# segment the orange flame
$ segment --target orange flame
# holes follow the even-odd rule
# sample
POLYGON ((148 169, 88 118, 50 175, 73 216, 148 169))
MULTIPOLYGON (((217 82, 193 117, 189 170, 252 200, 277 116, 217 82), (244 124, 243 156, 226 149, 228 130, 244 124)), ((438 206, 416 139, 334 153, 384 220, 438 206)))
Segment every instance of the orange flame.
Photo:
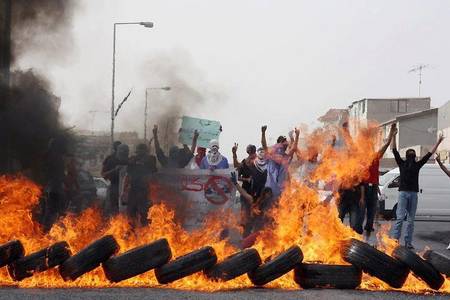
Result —
MULTIPOLYGON (((0 244, 16 238, 21 240, 28 254, 58 241, 67 241, 74 253, 105 234, 113 234, 120 246, 121 253, 137 246, 163 238, 168 239, 174 258, 207 245, 212 246, 215 250, 219 260, 239 250, 226 239, 221 239, 220 234, 225 227, 239 230, 239 221, 231 211, 223 211, 209 215, 203 226, 191 232, 185 231, 175 217, 175 211, 161 201, 151 207, 148 213, 150 224, 146 227, 133 229, 125 216, 119 215, 108 221, 104 221, 99 211, 93 208, 86 209, 80 216, 67 215, 54 225, 49 233, 44 233, 39 225, 32 218, 33 207, 38 204, 41 191, 37 185, 23 177, 4 177, 0 178, 0 203, 2 210, 0 217, 0 244)), ((352 238, 363 239, 339 220, 335 202, 326 204, 321 201, 318 189, 293 180, 286 187, 277 207, 270 212, 275 224, 260 233, 254 246, 264 260, 279 253, 293 245, 300 246, 304 254, 304 261, 334 264, 347 264, 341 258, 339 248, 340 241, 352 238)), ((326 145, 332 134, 329 130, 319 129, 307 136, 307 149, 299 152, 300 156, 308 158, 317 151, 321 154, 321 162, 310 176, 309 181, 334 182, 341 186, 349 187, 367 178, 367 170, 376 154, 375 149, 376 140, 371 130, 361 130, 353 140, 343 134, 346 147, 338 149, 326 145)), ((21 287, 150 287, 159 286, 152 271, 115 284, 109 283, 100 267, 82 276, 74 282, 64 282, 55 269, 37 274, 18 283, 12 281, 4 267, 0 272, 0 285, 17 285, 21 287)), ((222 289, 233 289, 253 286, 246 275, 227 282, 212 282, 202 274, 198 273, 165 286, 171 288, 212 291, 222 289)), ((390 254, 398 243, 388 237, 388 227, 383 227, 378 234, 379 249, 390 254)), ((432 292, 423 282, 410 275, 401 290, 416 293, 432 292)), ((374 290, 392 290, 388 285, 364 273, 361 289, 374 290)), ((291 272, 267 285, 273 288, 298 289, 291 272)), ((450 292, 450 282, 447 278, 440 292, 450 292)), ((152 193, 159 187, 152 186, 152 193)))

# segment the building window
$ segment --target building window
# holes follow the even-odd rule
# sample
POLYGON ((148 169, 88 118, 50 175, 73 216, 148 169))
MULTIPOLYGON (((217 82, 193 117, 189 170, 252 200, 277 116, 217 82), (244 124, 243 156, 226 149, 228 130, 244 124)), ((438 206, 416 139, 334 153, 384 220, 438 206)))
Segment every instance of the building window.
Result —
POLYGON ((365 113, 366 105, 365 106, 366 102, 364 99, 362 102, 362 113, 364 114, 365 113))

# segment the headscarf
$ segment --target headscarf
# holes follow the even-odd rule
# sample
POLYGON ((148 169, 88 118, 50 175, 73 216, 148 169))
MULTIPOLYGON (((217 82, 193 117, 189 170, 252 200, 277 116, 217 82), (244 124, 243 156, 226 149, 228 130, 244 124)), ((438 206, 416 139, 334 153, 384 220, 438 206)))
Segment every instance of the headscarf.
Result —
POLYGON ((257 156, 254 161, 254 164, 257 170, 262 173, 266 170, 267 166, 267 161, 265 158, 265 152, 264 148, 259 148, 257 151, 257 156))
POLYGON ((223 156, 220 154, 219 149, 219 144, 217 140, 213 139, 212 141, 211 139, 209 146, 210 150, 209 150, 207 155, 206 156, 207 161, 209 166, 215 166, 219 164, 223 159, 223 156))

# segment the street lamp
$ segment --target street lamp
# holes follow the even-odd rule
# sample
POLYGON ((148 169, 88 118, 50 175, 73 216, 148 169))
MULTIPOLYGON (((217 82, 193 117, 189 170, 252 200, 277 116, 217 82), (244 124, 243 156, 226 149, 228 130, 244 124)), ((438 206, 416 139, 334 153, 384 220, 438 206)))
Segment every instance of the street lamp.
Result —
POLYGON ((113 30, 113 59, 112 80, 112 89, 111 110, 111 146, 114 142, 114 131, 115 111, 115 63, 116 41, 116 27, 119 25, 139 25, 143 26, 147 28, 153 28, 153 22, 122 22, 118 23, 114 23, 113 30))
POLYGON ((144 140, 147 141, 147 127, 148 109, 148 91, 151 90, 159 90, 170 91, 171 89, 172 88, 167 86, 165 87, 156 87, 146 88, 145 93, 145 100, 144 119, 144 140))

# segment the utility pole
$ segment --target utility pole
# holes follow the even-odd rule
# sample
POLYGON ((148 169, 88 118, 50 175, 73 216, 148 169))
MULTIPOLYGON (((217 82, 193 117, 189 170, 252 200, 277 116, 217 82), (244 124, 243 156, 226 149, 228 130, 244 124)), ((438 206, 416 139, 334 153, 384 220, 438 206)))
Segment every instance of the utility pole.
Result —
POLYGON ((416 66, 415 66, 407 72, 410 73, 418 73, 419 78, 418 85, 418 94, 419 98, 421 96, 421 92, 422 76, 422 70, 428 67, 429 66, 424 64, 420 64, 416 66))

